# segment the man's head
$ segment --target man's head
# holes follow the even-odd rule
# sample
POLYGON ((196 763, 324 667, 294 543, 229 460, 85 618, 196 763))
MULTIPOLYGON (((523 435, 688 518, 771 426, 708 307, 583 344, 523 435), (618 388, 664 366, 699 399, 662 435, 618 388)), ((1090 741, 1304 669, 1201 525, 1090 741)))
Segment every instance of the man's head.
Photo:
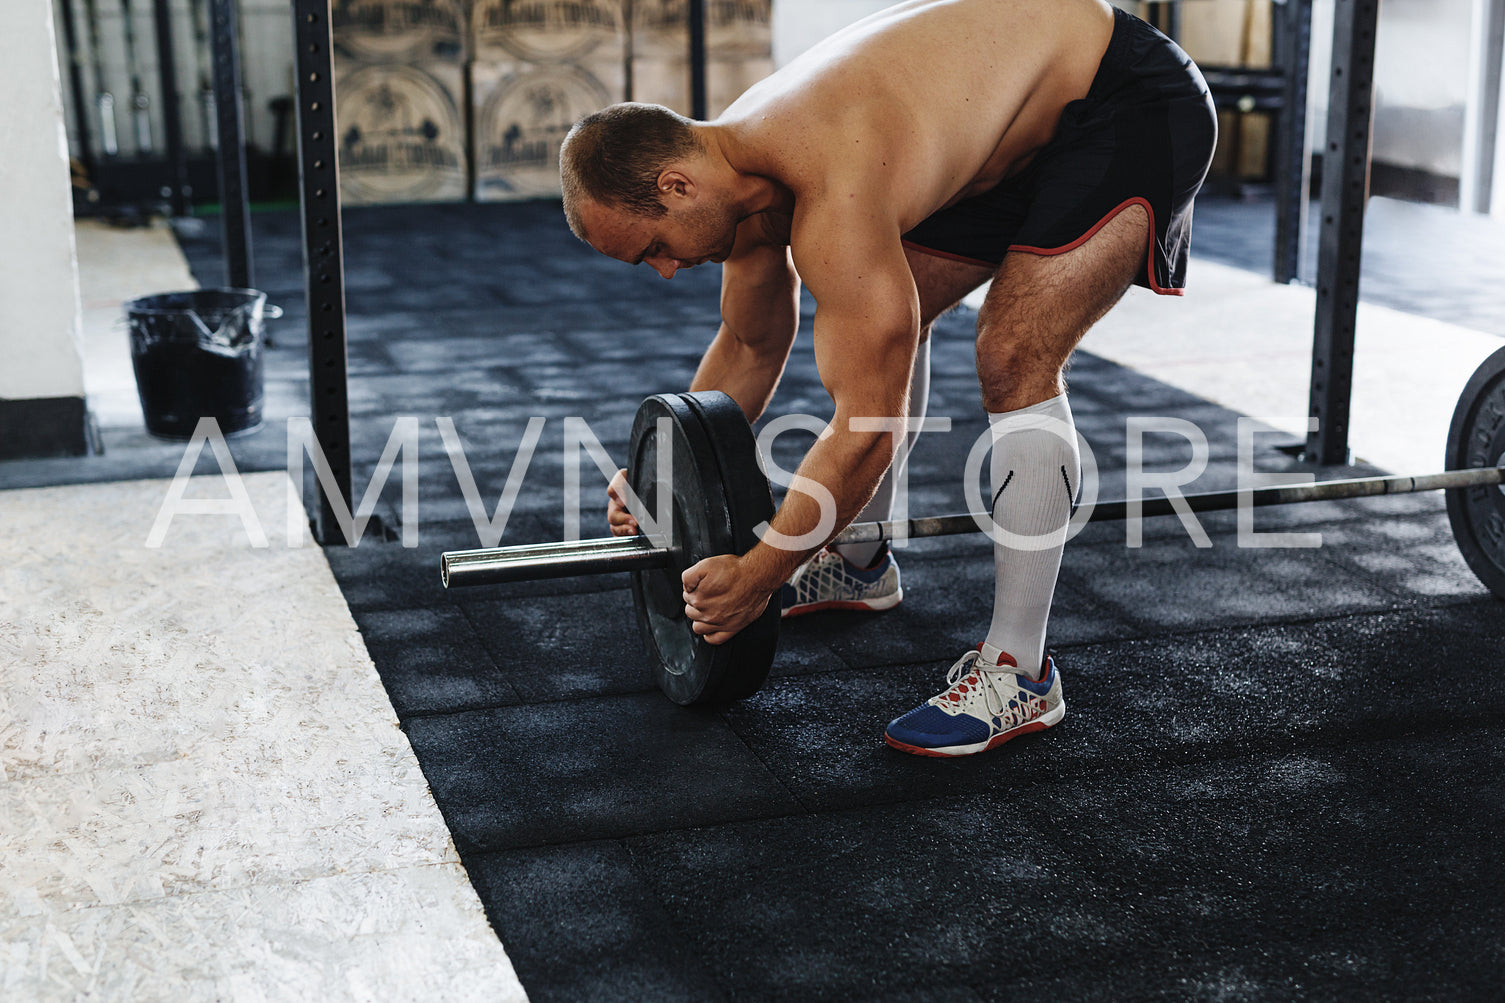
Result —
POLYGON ((656 104, 622 103, 593 113, 574 125, 561 148, 561 175, 565 215, 574 234, 605 254, 630 262, 646 261, 667 278, 677 269, 709 260, 724 260, 731 250, 737 222, 729 194, 715 185, 715 170, 694 122, 656 104))

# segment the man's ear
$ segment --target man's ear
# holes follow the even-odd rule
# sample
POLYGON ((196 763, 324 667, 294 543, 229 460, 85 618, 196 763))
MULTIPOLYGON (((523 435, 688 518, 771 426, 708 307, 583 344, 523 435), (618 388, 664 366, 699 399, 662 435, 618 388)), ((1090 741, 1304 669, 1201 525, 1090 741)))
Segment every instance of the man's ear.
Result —
POLYGON ((667 200, 674 197, 687 198, 693 198, 696 193, 696 184, 690 176, 678 169, 670 168, 660 173, 657 180, 657 189, 663 199, 667 200))

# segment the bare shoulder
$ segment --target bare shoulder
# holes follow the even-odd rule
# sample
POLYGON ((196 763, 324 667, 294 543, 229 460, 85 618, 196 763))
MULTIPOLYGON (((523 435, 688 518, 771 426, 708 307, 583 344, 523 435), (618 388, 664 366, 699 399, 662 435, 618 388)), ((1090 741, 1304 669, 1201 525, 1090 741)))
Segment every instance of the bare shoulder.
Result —
POLYGON ((902 251, 901 228, 890 205, 881 199, 863 197, 859 177, 848 191, 837 186, 804 201, 794 213, 790 245, 794 265, 822 308, 857 299, 865 299, 868 306, 877 306, 884 300, 908 301, 913 294, 913 282, 902 251))

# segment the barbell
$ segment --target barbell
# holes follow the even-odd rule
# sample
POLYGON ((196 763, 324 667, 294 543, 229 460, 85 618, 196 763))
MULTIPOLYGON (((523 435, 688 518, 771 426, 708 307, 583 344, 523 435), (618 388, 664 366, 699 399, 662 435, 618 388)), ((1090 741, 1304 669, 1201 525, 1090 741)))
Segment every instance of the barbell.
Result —
MULTIPOLYGON (((658 513, 661 487, 670 493, 668 538, 620 537, 442 553, 441 578, 445 587, 475 586, 615 572, 630 572, 634 606, 656 683, 671 700, 681 704, 726 702, 753 694, 765 680, 776 650, 779 614, 777 599, 751 624, 722 645, 712 645, 694 633, 683 607, 681 573, 702 559, 719 554, 747 552, 758 540, 754 528, 773 517, 774 505, 768 481, 761 472, 753 433, 737 403, 720 391, 652 395, 639 407, 630 435, 628 480, 647 513, 658 513), (659 451, 669 449, 668 480, 658 483, 659 451)), ((1505 597, 1505 347, 1484 361, 1467 383, 1452 416, 1443 473, 1368 477, 1184 495, 1178 500, 1194 512, 1445 490, 1450 524, 1465 561, 1492 593, 1505 597)), ((960 514, 850 525, 832 540, 838 544, 876 541, 906 534, 912 538, 978 532, 978 514, 960 514)), ((1122 520, 1131 513, 1127 500, 1097 504, 1088 521, 1122 520)), ((1169 515, 1178 511, 1167 496, 1137 503, 1143 516, 1169 515)))

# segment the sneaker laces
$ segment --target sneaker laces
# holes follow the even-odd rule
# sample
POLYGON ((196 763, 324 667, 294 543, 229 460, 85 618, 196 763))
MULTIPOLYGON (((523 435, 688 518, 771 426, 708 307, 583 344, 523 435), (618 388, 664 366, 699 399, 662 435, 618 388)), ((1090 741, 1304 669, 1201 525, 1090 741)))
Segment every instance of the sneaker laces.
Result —
MULTIPOLYGON (((974 690, 982 692, 984 706, 991 717, 999 717, 1003 712, 1005 701, 987 670, 976 666, 982 653, 976 649, 967 651, 947 672, 948 689, 936 698, 953 706, 962 702, 966 694, 974 690)), ((995 666, 997 671, 1007 671, 1007 666, 995 666)))

